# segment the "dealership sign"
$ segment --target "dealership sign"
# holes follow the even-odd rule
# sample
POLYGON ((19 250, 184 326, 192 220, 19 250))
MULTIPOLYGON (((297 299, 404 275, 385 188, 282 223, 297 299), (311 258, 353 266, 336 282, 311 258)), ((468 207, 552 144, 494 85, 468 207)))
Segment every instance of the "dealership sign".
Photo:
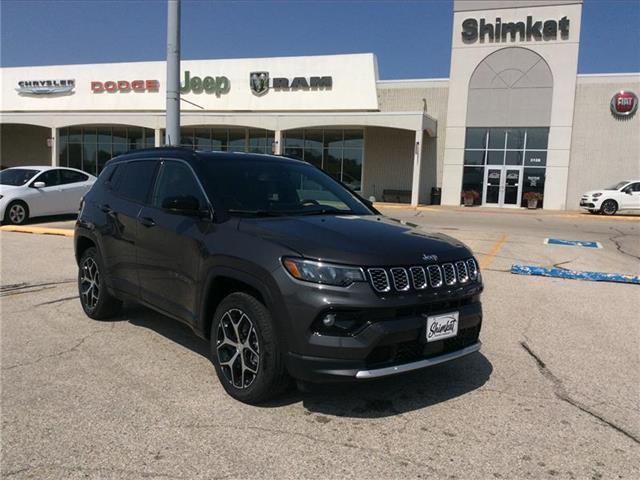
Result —
POLYGON ((613 96, 610 103, 610 108, 612 113, 617 116, 630 116, 634 114, 638 107, 638 97, 634 92, 628 91, 620 91, 613 96))
POLYGON ((32 95, 47 95, 72 93, 75 86, 75 80, 71 79, 65 80, 23 80, 19 81, 16 90, 19 94, 32 95))
POLYGON ((270 79, 269 72, 263 71, 250 72, 249 79, 249 85, 252 92, 256 95, 260 96, 266 94, 270 88, 277 90, 286 91, 309 90, 331 89, 333 85, 333 81, 332 76, 295 77, 291 79, 284 77, 277 77, 270 79))
POLYGON ((466 43, 473 43, 479 39, 482 42, 506 42, 509 35, 511 41, 515 41, 518 34, 520 41, 543 40, 556 40, 559 32, 562 39, 567 39, 569 35, 570 20, 565 16, 558 20, 534 21, 533 16, 527 16, 526 22, 521 21, 517 22, 502 22, 502 18, 496 17, 495 23, 487 22, 483 17, 479 21, 474 18, 466 18, 462 23, 462 40, 466 43))
POLYGON ((157 92, 161 83, 157 80, 135 80, 131 81, 125 80, 120 80, 116 81, 91 81, 91 91, 94 93, 102 93, 104 92, 111 93, 120 92, 118 93, 139 92, 157 92))
POLYGON ((184 82, 181 86, 181 93, 200 93, 204 92, 209 94, 213 93, 217 96, 228 93, 230 89, 230 80, 225 76, 215 76, 217 77, 207 76, 203 78, 196 76, 191 76, 191 71, 184 71, 184 82))

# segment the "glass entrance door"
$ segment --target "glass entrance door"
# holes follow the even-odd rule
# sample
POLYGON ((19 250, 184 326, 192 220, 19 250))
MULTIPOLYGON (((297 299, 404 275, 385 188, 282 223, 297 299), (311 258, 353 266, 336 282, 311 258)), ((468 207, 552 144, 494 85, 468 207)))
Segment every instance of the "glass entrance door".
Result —
POLYGON ((502 206, 514 206, 516 207, 520 205, 522 178, 522 168, 505 167, 503 192, 502 206))
POLYGON ((483 194, 483 204, 487 206, 512 207, 518 207, 520 203, 522 187, 522 167, 503 166, 489 167, 485 169, 484 189, 483 194))
POLYGON ((502 179, 503 167, 487 167, 485 173, 485 179, 484 184, 485 186, 483 194, 483 204, 490 206, 500 206, 501 200, 502 179))

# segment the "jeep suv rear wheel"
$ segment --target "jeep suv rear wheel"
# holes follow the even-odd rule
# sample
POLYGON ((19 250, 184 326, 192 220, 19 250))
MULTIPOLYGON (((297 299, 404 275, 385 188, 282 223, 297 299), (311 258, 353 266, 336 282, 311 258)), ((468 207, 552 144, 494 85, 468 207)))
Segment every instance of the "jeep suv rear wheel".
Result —
POLYGON ((232 397, 249 404, 260 403, 281 393, 289 385, 289 379, 285 369, 283 354, 278 344, 270 313, 264 305, 249 294, 238 292, 229 295, 218 306, 213 319, 211 331, 211 356, 219 379, 225 389, 232 397))

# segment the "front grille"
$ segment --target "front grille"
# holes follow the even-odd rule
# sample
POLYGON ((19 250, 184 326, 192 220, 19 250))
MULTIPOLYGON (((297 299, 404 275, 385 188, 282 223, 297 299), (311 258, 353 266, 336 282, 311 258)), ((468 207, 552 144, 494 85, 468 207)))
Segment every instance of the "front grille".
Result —
POLYGON ((478 280, 479 276, 478 264, 474 258, 438 265, 384 268, 378 267, 367 269, 369 280, 372 287, 377 293, 398 292, 406 292, 412 290, 424 290, 428 288, 437 289, 445 286, 450 287, 458 285, 465 285, 478 280))
POLYGON ((391 275, 393 280, 393 285, 396 291, 406 291, 410 289, 409 281, 409 277, 406 270, 403 268, 393 268, 389 271, 391 271, 391 275))
POLYGON ((382 293, 390 291, 389 277, 385 269, 379 268, 369 268, 368 271, 371 283, 375 291, 382 293))
POLYGON ((444 278, 445 283, 447 286, 451 286, 455 284, 456 282, 456 277, 454 268, 453 264, 449 263, 445 264, 443 264, 442 267, 444 278))

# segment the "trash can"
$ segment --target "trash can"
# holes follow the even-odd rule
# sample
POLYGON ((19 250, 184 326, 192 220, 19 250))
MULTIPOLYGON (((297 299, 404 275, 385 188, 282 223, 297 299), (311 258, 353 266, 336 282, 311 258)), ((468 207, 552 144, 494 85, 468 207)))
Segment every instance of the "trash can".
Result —
POLYGON ((431 192, 431 205, 440 205, 441 203, 441 188, 436 187, 432 187, 431 192))

